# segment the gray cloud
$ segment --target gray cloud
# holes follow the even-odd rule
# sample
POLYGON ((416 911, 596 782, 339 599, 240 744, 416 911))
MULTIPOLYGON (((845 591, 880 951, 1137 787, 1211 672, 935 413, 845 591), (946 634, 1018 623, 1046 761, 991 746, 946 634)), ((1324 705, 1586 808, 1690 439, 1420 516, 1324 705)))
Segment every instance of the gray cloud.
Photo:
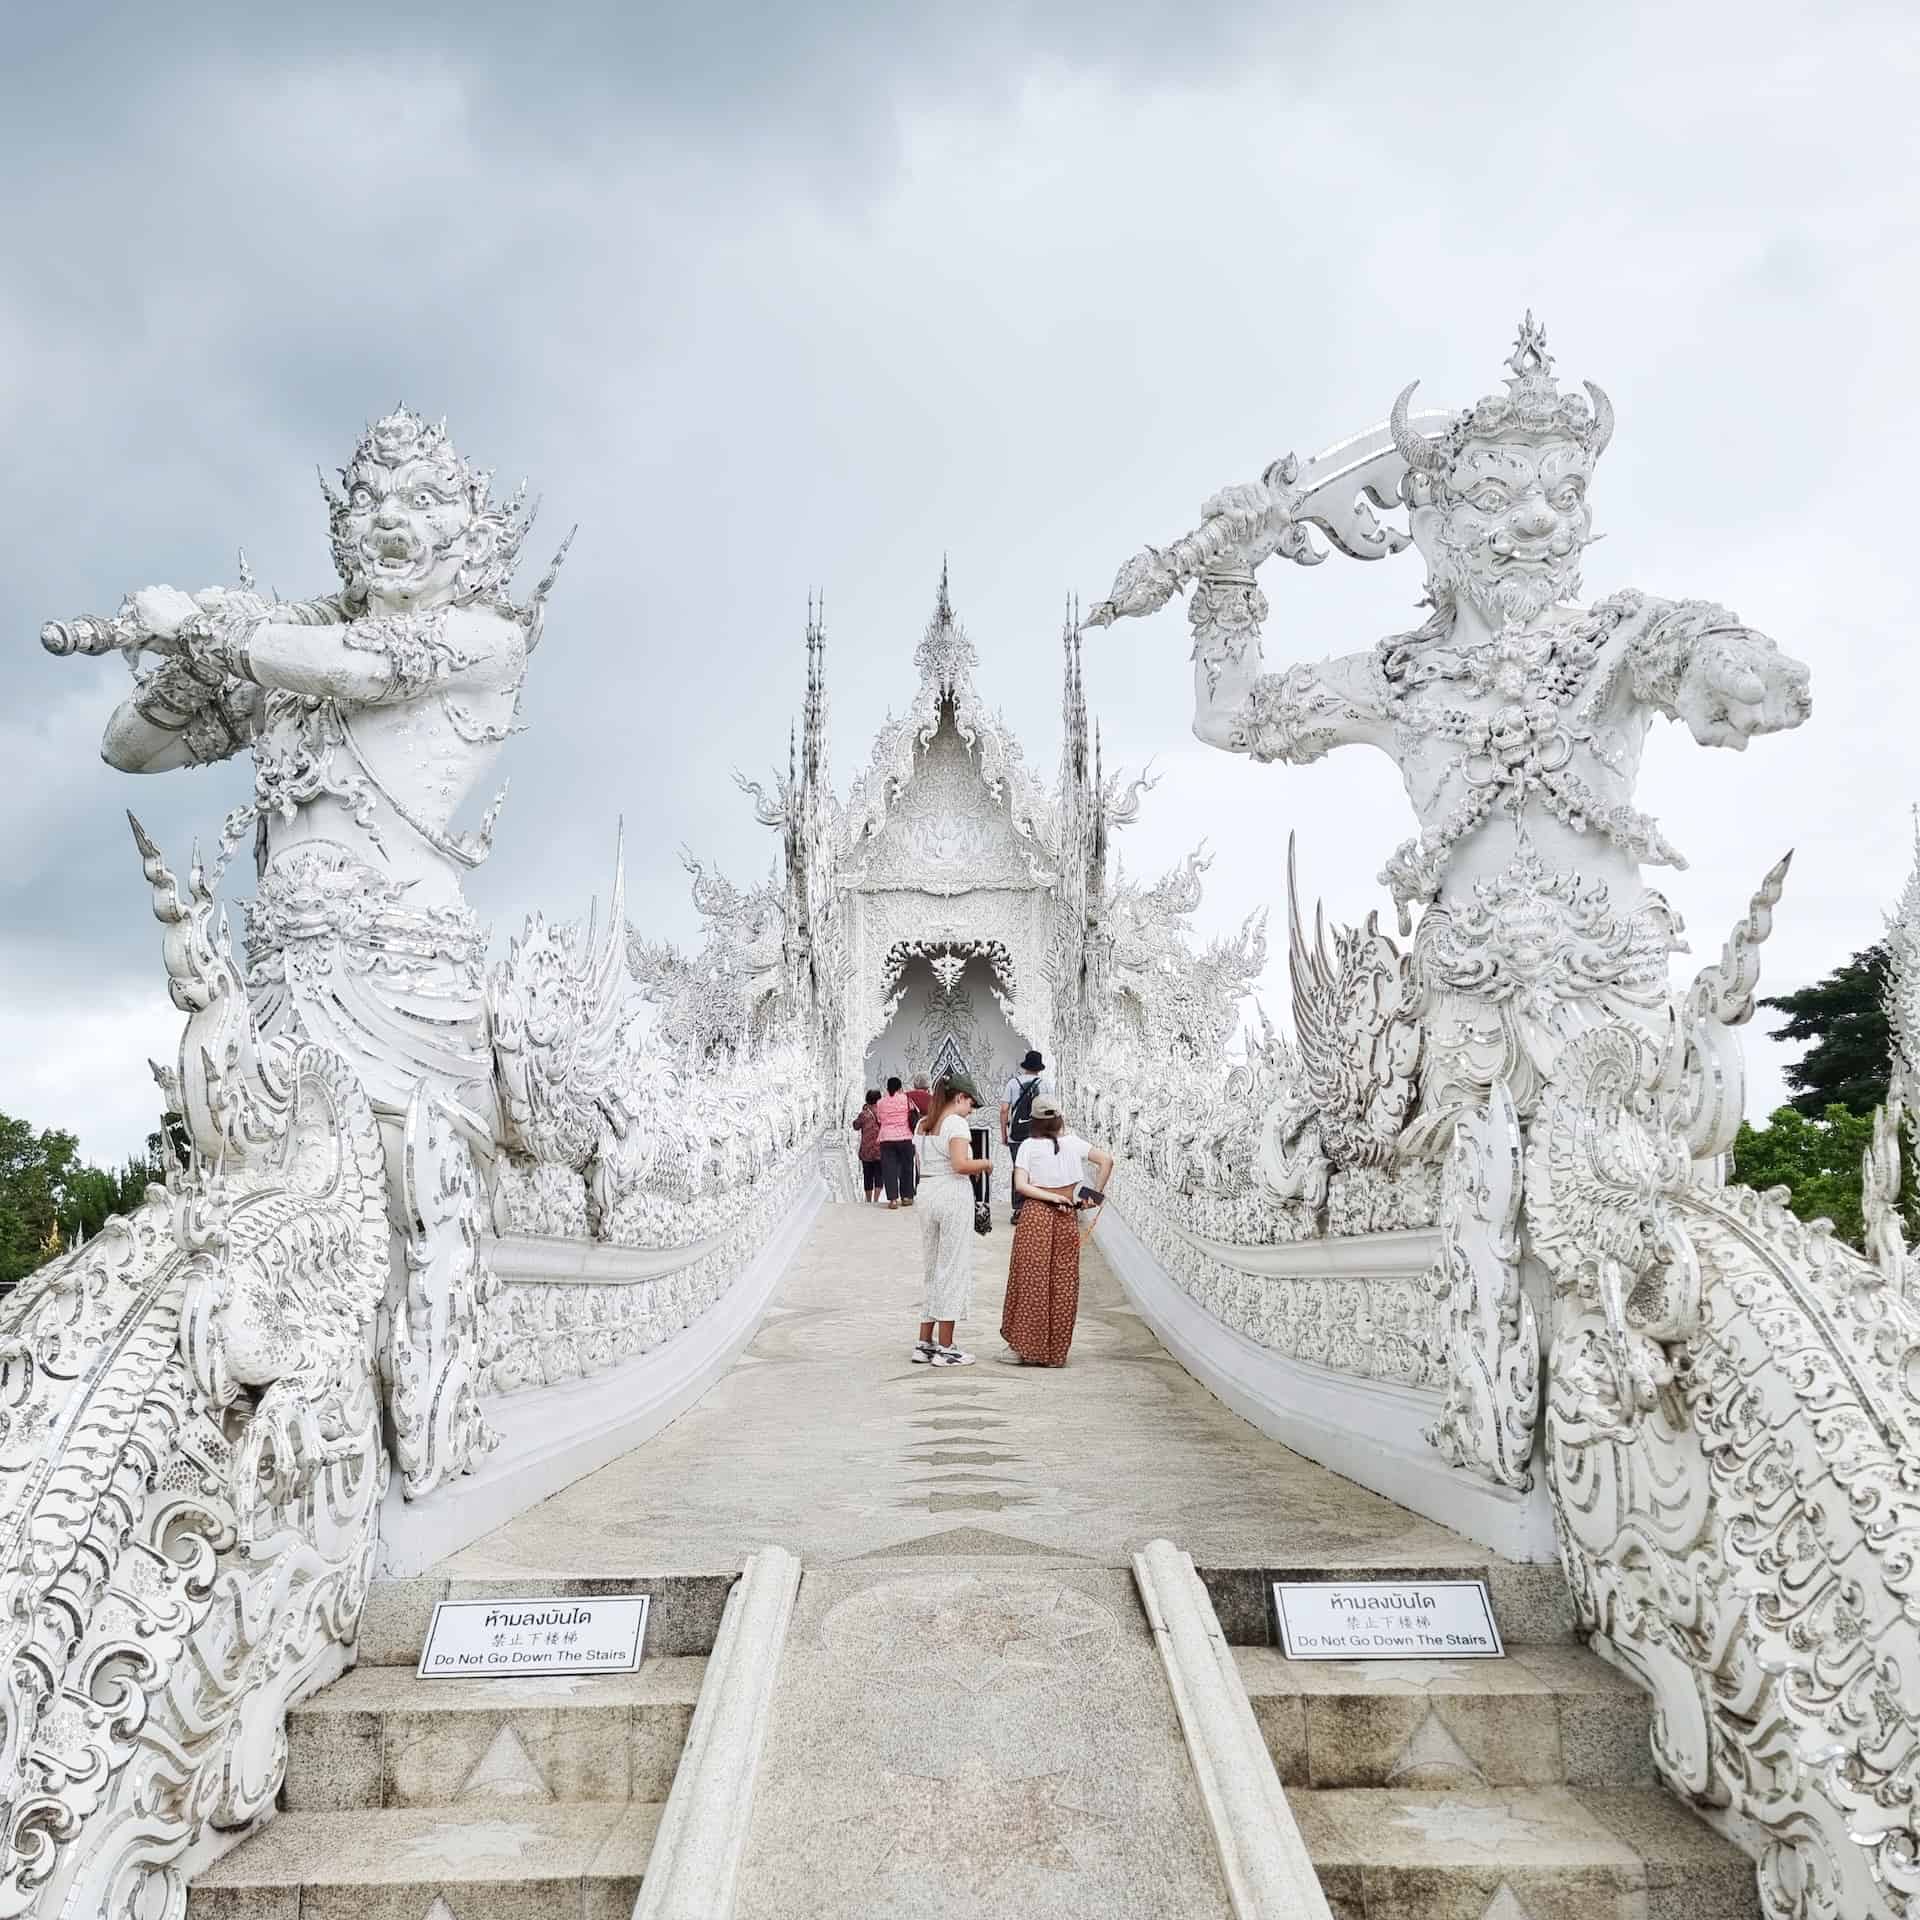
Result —
MULTIPOLYGON (((1810 728, 1736 758, 1656 735, 1643 792, 1695 865, 1670 887, 1704 949, 1779 849, 1801 847, 1769 977, 1804 979, 1873 937, 1907 863, 1905 576, 1891 531, 1908 483, 1916 271, 1905 126, 1920 58, 1904 10, 1838 7, 1808 36, 1792 8, 1625 8, 1562 26, 1510 7, 1245 14, 1201 7, 878 9, 374 8, 28 11, 0 89, 17 190, 0 207, 1 765, 1 1100, 116 1152, 145 1132, 152 1103, 138 1051, 115 1074, 102 1008, 158 1051, 172 1034, 122 812, 133 804, 170 850, 215 833, 243 769, 136 782, 102 768, 94 751, 121 669, 46 659, 33 638, 49 614, 111 607, 135 583, 228 578, 241 543, 267 582, 306 593, 331 579, 311 469, 343 460, 363 419, 401 399, 448 416, 461 445, 545 494, 543 543, 582 523, 531 680, 499 850, 472 890, 502 935, 534 904, 569 913, 606 886, 616 815, 625 814, 635 917, 684 936, 683 840, 750 878, 773 854, 727 780, 784 754, 806 589, 827 587, 838 777, 852 776, 889 702, 899 704, 943 550, 992 695, 1051 766, 1061 596, 1098 593, 1126 552, 1182 529, 1211 488, 1375 420, 1404 379, 1455 405, 1489 388, 1523 305, 1548 317, 1562 374, 1602 379, 1620 407, 1590 582, 1717 596, 1812 661, 1818 710, 1810 728), (88 1041, 64 1082, 45 1063, 86 1014, 88 1041)), ((1173 614, 1091 643, 1089 671, 1111 758, 1161 755, 1166 777, 1125 851, 1144 870, 1211 836, 1213 926, 1279 895, 1275 844, 1297 821, 1305 876, 1347 918, 1380 901, 1371 876, 1406 826, 1391 770, 1363 754, 1296 771, 1242 766, 1187 740, 1183 623, 1173 614)), ((1407 568, 1334 565, 1272 582, 1271 655, 1317 655, 1404 625, 1417 583, 1407 568)))

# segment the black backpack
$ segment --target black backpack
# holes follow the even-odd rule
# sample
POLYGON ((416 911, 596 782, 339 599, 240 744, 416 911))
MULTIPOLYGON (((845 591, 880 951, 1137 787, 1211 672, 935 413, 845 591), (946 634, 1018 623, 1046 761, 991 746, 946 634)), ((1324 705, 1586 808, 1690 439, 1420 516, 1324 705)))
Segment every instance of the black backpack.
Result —
POLYGON ((1031 1124, 1031 1111, 1037 1092, 1040 1075, 1036 1074, 1025 1081, 1010 1111, 1009 1137, 1015 1145, 1022 1143, 1029 1137, 1031 1124))

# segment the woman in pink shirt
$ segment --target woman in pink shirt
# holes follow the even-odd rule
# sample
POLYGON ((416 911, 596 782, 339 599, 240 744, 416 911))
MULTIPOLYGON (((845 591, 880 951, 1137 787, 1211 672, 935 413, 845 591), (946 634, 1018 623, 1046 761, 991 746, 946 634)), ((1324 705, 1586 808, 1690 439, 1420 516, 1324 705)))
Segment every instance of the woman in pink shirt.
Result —
POLYGON ((903 1093, 901 1079, 895 1075, 887 1080, 885 1094, 877 1104, 882 1171, 888 1209, 897 1209, 902 1203, 911 1204, 913 1143, 912 1139, 913 1107, 903 1093))

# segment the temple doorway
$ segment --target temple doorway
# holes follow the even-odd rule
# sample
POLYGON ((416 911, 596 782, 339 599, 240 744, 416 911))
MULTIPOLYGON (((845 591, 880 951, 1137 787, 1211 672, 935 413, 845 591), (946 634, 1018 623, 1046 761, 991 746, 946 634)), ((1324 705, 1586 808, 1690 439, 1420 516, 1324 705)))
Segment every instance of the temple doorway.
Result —
POLYGON ((909 1086, 918 1073, 933 1079, 957 1071, 975 1080, 984 1110, 997 1104, 999 1090, 1031 1043, 1012 1028, 1005 1011, 1012 1001, 1007 955, 996 941, 931 943, 901 942, 888 956, 893 986, 889 994, 887 1023, 865 1052, 866 1085, 881 1086, 894 1074, 909 1086))

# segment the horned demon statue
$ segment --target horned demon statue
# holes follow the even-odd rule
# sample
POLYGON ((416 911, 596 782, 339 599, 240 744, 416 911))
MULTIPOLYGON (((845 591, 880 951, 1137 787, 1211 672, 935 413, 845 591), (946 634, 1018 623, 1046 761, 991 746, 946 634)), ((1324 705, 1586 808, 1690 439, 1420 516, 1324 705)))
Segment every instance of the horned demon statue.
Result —
POLYGON ((1206 502, 1202 528, 1164 551, 1148 549, 1126 564, 1090 624, 1153 611, 1190 581, 1197 735, 1212 744, 1262 760, 1307 763, 1348 742, 1377 746, 1397 763, 1420 828, 1383 871, 1408 932, 1413 907, 1425 907, 1416 943, 1426 1039, 1421 1113, 1440 1117, 1504 1079, 1527 1114, 1572 1009, 1587 1001, 1613 1009, 1664 1007, 1678 923, 1640 866, 1685 864, 1654 822, 1631 804, 1644 740, 1655 713, 1684 721, 1701 744, 1744 748, 1752 735, 1799 725, 1808 715, 1807 670, 1718 604, 1621 591, 1587 609, 1577 605, 1583 551, 1593 538, 1589 486, 1614 428, 1608 396, 1589 382, 1590 401, 1558 391, 1543 331, 1528 314, 1509 362, 1506 389, 1456 416, 1408 416, 1413 385, 1395 400, 1389 424, 1303 464, 1288 455, 1255 484, 1230 487, 1206 502), (1408 507, 1411 542, 1427 561, 1429 619, 1358 654, 1264 672, 1259 632, 1268 609, 1255 570, 1275 552, 1306 565, 1326 557, 1307 529, 1318 526, 1354 558, 1381 558, 1406 547, 1408 535, 1377 522, 1366 501, 1408 507))
POLYGON ((1190 582, 1198 735, 1259 759, 1307 762, 1348 741, 1376 744, 1398 764, 1420 828, 1385 867, 1410 952, 1377 928, 1291 937, 1300 1083, 1267 1114, 1262 1168, 1281 1194, 1307 1193, 1312 1163, 1387 1166, 1444 1150, 1442 1255, 1428 1281, 1440 1306, 1447 1397, 1428 1438, 1450 1462, 1524 1498, 1543 1460, 1561 1557, 1591 1644, 1640 1676, 1654 1697, 1653 1756, 1666 1780, 1750 1848, 1769 1920, 1903 1920, 1920 1911, 1920 1491, 1920 1316, 1888 1202, 1898 1168, 1868 1166, 1877 1258, 1868 1261, 1766 1195, 1721 1182, 1744 1099, 1735 1026, 1748 1017, 1786 862, 1770 871, 1716 962, 1676 994, 1667 974, 1679 924, 1640 870, 1681 858, 1632 798, 1652 716, 1681 719, 1701 744, 1735 747, 1808 718, 1807 670, 1717 604, 1625 591, 1577 605, 1594 470, 1614 427, 1606 394, 1562 395, 1540 329, 1527 317, 1500 393, 1457 415, 1409 415, 1409 386, 1382 428, 1213 497, 1197 532, 1127 563, 1093 623, 1154 611, 1190 582), (1306 565, 1326 558, 1310 527, 1362 560, 1416 546, 1428 563, 1427 621, 1354 656, 1264 671, 1257 567, 1276 553, 1306 565), (1406 507, 1405 533, 1372 511, 1406 507))

